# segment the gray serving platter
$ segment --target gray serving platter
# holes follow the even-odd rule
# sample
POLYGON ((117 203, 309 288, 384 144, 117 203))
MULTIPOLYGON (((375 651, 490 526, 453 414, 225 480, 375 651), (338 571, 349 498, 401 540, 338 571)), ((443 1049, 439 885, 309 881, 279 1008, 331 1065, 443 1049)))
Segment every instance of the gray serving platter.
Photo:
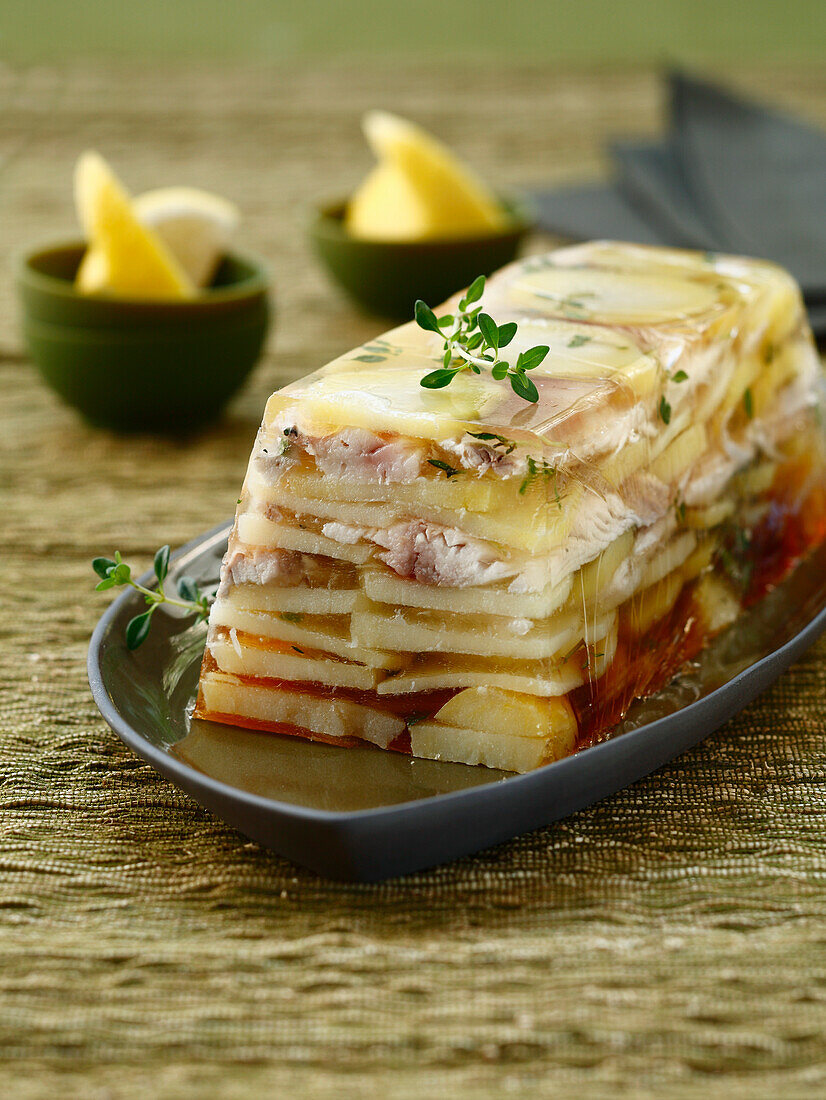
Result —
MULTIPOLYGON (((150 637, 138 651, 130 652, 123 641, 126 622, 144 607, 142 598, 129 588, 112 603, 94 630, 88 657, 89 679, 95 701, 108 724, 134 752, 232 826, 265 846, 330 878, 353 881, 376 881, 429 867, 479 850, 564 817, 636 781, 698 743, 762 692, 826 629, 826 550, 822 549, 796 569, 794 575, 713 642, 701 658, 659 695, 634 708, 621 729, 601 743, 525 775, 511 775, 480 767, 416 759, 366 746, 347 749, 190 719, 206 628, 163 608, 156 613, 150 637)), ((170 578, 189 573, 206 588, 216 583, 230 525, 226 523, 191 542, 174 555, 170 578)), ((153 575, 149 572, 140 582, 151 587, 153 575)))

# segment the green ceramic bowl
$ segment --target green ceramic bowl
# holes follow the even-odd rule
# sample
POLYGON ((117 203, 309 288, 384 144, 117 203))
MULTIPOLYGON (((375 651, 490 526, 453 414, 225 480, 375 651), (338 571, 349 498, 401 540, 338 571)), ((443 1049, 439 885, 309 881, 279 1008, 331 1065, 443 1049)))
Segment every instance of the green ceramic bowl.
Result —
POLYGON ((23 335, 30 355, 45 381, 69 404, 78 409, 92 424, 122 431, 169 431, 185 435, 217 417, 226 402, 240 387, 258 359, 269 323, 268 276, 261 261, 234 253, 224 258, 211 287, 191 302, 145 301, 82 295, 74 288, 74 277, 86 246, 73 242, 31 251, 18 259, 15 272, 23 335))
POLYGON ((412 318, 415 299, 420 298, 435 306, 470 283, 479 274, 488 274, 514 259, 531 223, 526 213, 512 203, 506 203, 513 217, 513 224, 506 232, 449 240, 432 240, 416 242, 386 242, 359 239, 349 234, 344 225, 345 200, 320 207, 315 213, 310 226, 310 237, 317 253, 333 278, 359 305, 374 313, 398 319, 412 318))

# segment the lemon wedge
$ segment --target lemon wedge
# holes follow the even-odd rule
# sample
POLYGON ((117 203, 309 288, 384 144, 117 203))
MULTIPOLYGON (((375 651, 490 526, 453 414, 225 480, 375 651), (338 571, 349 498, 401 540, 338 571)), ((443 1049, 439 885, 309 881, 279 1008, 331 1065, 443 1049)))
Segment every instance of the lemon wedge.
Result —
POLYGON ((83 293, 103 293, 141 299, 188 299, 194 297, 196 289, 184 270, 158 235, 140 222, 133 210, 129 194, 106 162, 98 153, 90 151, 80 155, 75 172, 75 201, 79 221, 87 236, 89 246, 77 273, 76 284, 83 293))
POLYGON ((346 226, 353 235, 369 239, 391 240, 448 239, 506 230, 512 221, 495 195, 443 144, 416 124, 387 112, 377 110, 366 113, 362 123, 365 136, 379 163, 352 197, 346 213, 346 226))
POLYGON ((431 220, 427 206, 414 185, 407 176, 397 165, 390 163, 379 163, 368 175, 352 198, 347 211, 347 229, 356 236, 382 240, 416 240, 428 236, 431 220))
POLYGON ((240 221, 239 211, 234 204, 212 193, 190 187, 169 187, 150 191, 138 196, 133 203, 133 211, 143 225, 152 229, 161 239, 195 285, 202 288, 209 284, 220 260, 225 253, 240 221))

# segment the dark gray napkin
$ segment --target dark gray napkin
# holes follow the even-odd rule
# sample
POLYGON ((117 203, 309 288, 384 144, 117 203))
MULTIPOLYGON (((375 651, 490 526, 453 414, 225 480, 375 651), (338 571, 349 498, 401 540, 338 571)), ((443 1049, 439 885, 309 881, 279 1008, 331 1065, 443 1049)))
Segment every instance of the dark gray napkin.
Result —
POLYGON ((814 334, 820 338, 826 337, 826 303, 811 301, 807 301, 807 308, 810 324, 814 334))
POLYGON ((724 248, 769 258, 792 271, 807 295, 826 299, 826 133, 786 116, 738 98, 712 86, 678 73, 671 75, 671 114, 670 149, 701 215, 715 230, 724 248))
POLYGON ((677 159, 667 145, 618 143, 610 147, 617 170, 617 189, 625 201, 636 206, 642 216, 647 218, 651 224, 660 227, 659 238, 681 247, 709 250, 720 250, 720 238, 703 218, 702 214, 686 184, 685 176, 677 159))
POLYGON ((616 143, 611 149, 616 169, 614 182, 603 185, 582 185, 532 195, 541 226, 559 235, 580 239, 608 237, 646 243, 734 252, 769 258, 788 268, 801 284, 815 331, 826 336, 826 133, 793 118, 749 102, 678 72, 668 75, 671 103, 669 130, 661 143, 616 143))
POLYGON ((531 200, 541 226, 551 232, 563 237, 577 239, 591 239, 606 238, 653 245, 664 244, 662 233, 646 219, 646 212, 637 213, 619 190, 611 185, 594 184, 561 188, 552 191, 531 194, 531 200))

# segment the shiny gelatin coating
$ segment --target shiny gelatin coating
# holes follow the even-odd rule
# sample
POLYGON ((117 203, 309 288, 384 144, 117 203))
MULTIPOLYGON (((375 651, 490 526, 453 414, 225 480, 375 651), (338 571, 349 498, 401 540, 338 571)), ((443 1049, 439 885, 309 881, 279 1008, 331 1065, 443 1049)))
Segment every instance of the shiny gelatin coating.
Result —
MULTIPOLYGON (((507 358, 538 344, 551 350, 532 375, 540 400, 529 404, 489 374, 460 373, 444 390, 422 389, 420 378, 442 363, 442 341, 411 322, 271 396, 253 451, 212 612, 196 714, 214 720, 347 745, 362 741, 415 755, 526 772, 607 735, 634 699, 658 690, 745 606, 783 578, 826 534, 826 473, 818 411, 820 369, 797 286, 786 272, 758 260, 595 242, 528 259, 504 269, 488 282, 481 305, 498 322, 519 325, 507 358)), ((443 311, 457 312, 458 296, 443 311)))

